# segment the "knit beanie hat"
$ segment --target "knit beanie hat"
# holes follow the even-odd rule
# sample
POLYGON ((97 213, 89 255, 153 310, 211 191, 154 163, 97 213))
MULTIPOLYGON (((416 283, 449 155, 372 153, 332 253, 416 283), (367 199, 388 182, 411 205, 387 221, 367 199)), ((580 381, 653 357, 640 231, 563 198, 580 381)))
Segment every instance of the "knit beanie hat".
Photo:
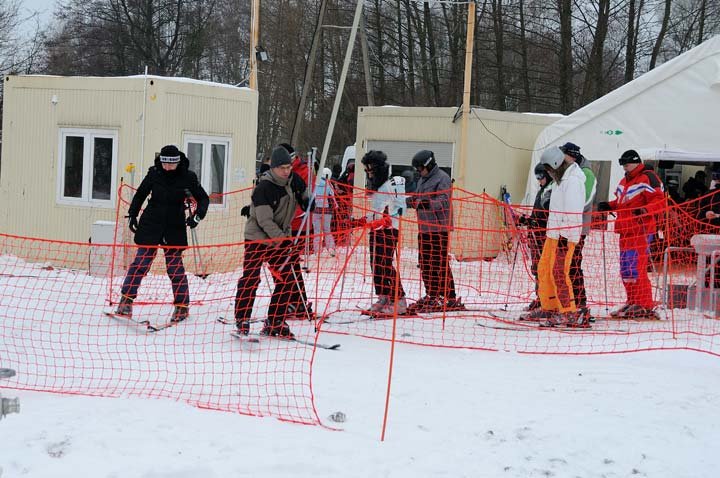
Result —
POLYGON ((282 146, 278 146, 273 149, 271 154, 270 167, 275 168, 285 165, 291 165, 291 158, 286 148, 282 146))

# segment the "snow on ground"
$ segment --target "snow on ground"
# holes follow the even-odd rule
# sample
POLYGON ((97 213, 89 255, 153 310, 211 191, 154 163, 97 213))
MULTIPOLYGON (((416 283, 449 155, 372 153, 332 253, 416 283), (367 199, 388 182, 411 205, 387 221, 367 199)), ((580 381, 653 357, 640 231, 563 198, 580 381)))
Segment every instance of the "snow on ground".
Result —
MULTIPOLYGON (((630 477, 716 477, 720 456, 712 451, 720 438, 720 362, 717 356, 680 350, 594 355, 538 355, 396 344, 386 439, 380 442, 390 359, 390 343, 357 336, 322 332, 320 342, 341 342, 340 351, 317 350, 312 368, 313 394, 324 428, 197 408, 167 399, 101 398, 1 389, 2 397, 20 397, 21 412, 0 421, 0 477, 112 477, 175 478, 240 476, 359 477, 630 477), (348 416, 344 423, 333 423, 328 417, 339 410, 348 416)), ((66 336, 80 329, 79 338, 112 337, 123 329, 111 323, 93 327, 108 287, 76 272, 43 269, 4 257, 0 259, 5 275, 0 284, 0 316, 11 325, 0 336, 0 368, 8 352, 30 347, 82 347, 62 359, 82 361, 86 353, 100 354, 99 344, 66 336), (76 317, 55 323, 50 297, 69 293, 65 287, 74 287, 73 299, 84 307, 76 317), (32 307, 33 298, 42 297, 42 308, 32 307), (46 339, 48 335, 66 337, 63 341, 46 339), (35 318, 40 310, 47 321, 35 318)), ((416 337, 443 345, 457 345, 446 340, 452 326, 454 341, 469 331, 476 346, 494 344, 500 351, 536 344, 542 352, 566 344, 573 350, 603 351, 615 336, 602 334, 602 321, 592 335, 492 329, 450 322, 439 336, 437 324, 426 320, 421 326, 398 322, 398 336, 411 341, 416 337)), ((195 320, 158 338, 126 336, 122 345, 157 355, 152 340, 174 345, 181 352, 189 339, 194 354, 206 353, 208 336, 224 355, 233 352, 232 342, 221 329, 197 319, 221 312, 229 280, 218 275, 205 281, 191 277, 191 289, 205 288, 206 304, 193 310, 195 320)), ((620 335, 625 348, 692 345, 687 336, 677 341, 663 330, 653 334, 620 335)), ((168 302, 169 286, 161 276, 148 278, 140 292, 152 301, 168 302)), ((360 324, 326 327, 322 330, 387 337, 390 322, 366 328, 360 324)), ((498 270, 463 270, 475 277, 507 275, 507 267, 496 261, 482 266, 498 270)), ((136 353, 113 354, 117 370, 137 370, 136 353)), ((167 305, 147 305, 142 312, 156 318, 170 311, 167 305)), ((361 295, 370 285, 349 279, 346 293, 361 295)), ((701 319, 690 315, 674 314, 673 326, 701 319)), ((704 331, 717 332, 720 321, 704 318, 709 325, 704 331)), ((716 339, 705 339, 705 348, 714 349, 716 339)), ((651 327, 667 327, 670 321, 662 321, 651 327)), ((416 295, 417 283, 407 287, 416 295)), ((13 363, 20 376, 24 368, 13 363)), ((29 363, 26 373, 37 372, 29 363)), ((621 325, 642 328, 647 324, 621 325)))
POLYGON ((347 422, 335 424, 341 431, 194 408, 186 404, 165 400, 92 398, 2 389, 2 395, 20 397, 22 413, 6 417, 0 424, 0 464, 3 477, 115 477, 172 478, 244 476, 443 477, 716 477, 720 458, 713 450, 720 436, 717 406, 720 401, 720 376, 717 357, 694 352, 673 351, 593 356, 532 356, 509 353, 438 349, 407 345, 397 346, 386 441, 380 441, 390 345, 349 336, 340 338, 342 352, 319 351, 314 367, 315 393, 321 418, 340 410, 347 415, 347 422))

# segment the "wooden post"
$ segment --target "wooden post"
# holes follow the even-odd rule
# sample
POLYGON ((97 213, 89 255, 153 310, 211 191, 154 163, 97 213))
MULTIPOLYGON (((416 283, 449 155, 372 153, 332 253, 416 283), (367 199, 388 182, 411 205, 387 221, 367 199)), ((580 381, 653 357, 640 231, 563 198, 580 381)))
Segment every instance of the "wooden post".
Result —
POLYGON ((476 6, 473 0, 468 5, 467 31, 466 38, 466 46, 463 99, 462 112, 461 135, 459 149, 459 158, 458 171, 455 178, 460 188, 466 188, 465 177, 465 173, 468 159, 467 150, 467 138, 469 122, 469 117, 471 110, 471 90, 472 68, 476 6))
POLYGON ((252 0, 252 9, 250 43, 250 53, 249 58, 250 70, 249 85, 251 89, 257 89, 257 65, 256 48, 259 43, 259 35, 260 23, 259 19, 260 15, 260 0, 252 0))

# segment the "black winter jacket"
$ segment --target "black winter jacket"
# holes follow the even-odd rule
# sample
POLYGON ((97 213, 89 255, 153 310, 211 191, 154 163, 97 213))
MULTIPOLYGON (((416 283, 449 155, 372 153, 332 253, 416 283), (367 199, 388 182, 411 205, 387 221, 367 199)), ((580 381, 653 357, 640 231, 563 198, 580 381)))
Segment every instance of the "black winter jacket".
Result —
POLYGON ((129 216, 137 216, 146 198, 150 195, 150 199, 139 220, 139 226, 135 235, 135 243, 139 245, 154 245, 187 246, 186 217, 185 208, 186 190, 190 191, 197 203, 197 209, 195 213, 201 218, 205 217, 209 204, 209 197, 200 184, 195 173, 189 170, 189 161, 186 156, 182 155, 181 161, 176 170, 172 171, 164 171, 159 159, 155 159, 155 165, 149 168, 148 172, 139 187, 132 201, 128 211, 129 216))

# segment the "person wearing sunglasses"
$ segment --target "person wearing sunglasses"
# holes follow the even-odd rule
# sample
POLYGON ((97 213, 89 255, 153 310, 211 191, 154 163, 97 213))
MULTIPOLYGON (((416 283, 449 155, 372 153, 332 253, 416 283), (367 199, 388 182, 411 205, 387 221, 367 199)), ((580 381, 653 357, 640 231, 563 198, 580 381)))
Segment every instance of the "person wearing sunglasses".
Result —
POLYGON ((455 284, 449 261, 449 232, 452 227, 451 200, 450 199, 452 182, 449 176, 437 164, 433 151, 422 150, 413 155, 412 164, 419 175, 415 193, 408 200, 407 205, 417 211, 418 223, 418 254, 422 280, 426 294, 410 307, 410 312, 433 312, 459 310, 466 310, 461 300, 456 294, 455 284))
POLYGON ((552 178, 547 171, 543 163, 538 163, 534 169, 534 173, 540 187, 536 195, 531 214, 529 216, 525 215, 520 216, 518 220, 518 224, 527 227, 528 244, 531 257, 531 272, 536 281, 536 293, 537 297, 531 301, 526 310, 531 311, 541 308, 538 292, 537 282, 538 278, 538 266, 546 236, 546 230, 551 196, 553 189, 553 182, 552 178))
POLYGON ((619 234, 620 260, 620 271, 628 302, 610 315, 615 317, 622 318, 659 319, 654 310, 652 288, 647 271, 649 253, 649 243, 657 229, 655 215, 663 211, 666 206, 666 202, 662 184, 655 173, 644 166, 638 153, 634 150, 626 150, 618 160, 625 173, 615 192, 616 200, 598 203, 598 212, 616 212, 615 232, 619 234))

